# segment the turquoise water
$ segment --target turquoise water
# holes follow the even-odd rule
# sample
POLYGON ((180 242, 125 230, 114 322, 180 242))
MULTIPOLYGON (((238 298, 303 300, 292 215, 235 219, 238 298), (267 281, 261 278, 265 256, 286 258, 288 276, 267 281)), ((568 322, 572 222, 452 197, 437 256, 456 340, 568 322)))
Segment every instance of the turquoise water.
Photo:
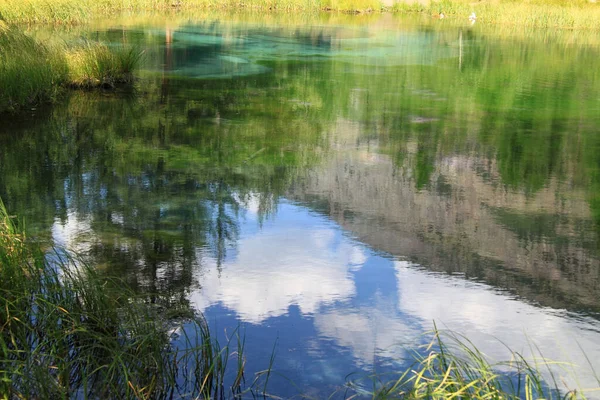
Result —
POLYGON ((491 32, 477 26, 453 26, 418 20, 392 20, 387 16, 367 20, 347 18, 337 22, 267 23, 258 17, 133 23, 107 22, 80 32, 54 32, 67 38, 82 34, 108 42, 135 44, 146 53, 136 90, 115 92, 75 92, 62 104, 0 123, 0 194, 10 211, 23 216, 37 237, 76 251, 107 274, 116 275, 166 308, 176 305, 204 314, 212 328, 223 340, 237 328, 246 334, 247 378, 269 366, 271 355, 276 354, 268 392, 284 397, 305 394, 320 398, 340 390, 349 379, 370 390, 370 374, 402 370, 415 347, 428 341, 424 334, 436 326, 464 334, 493 359, 502 360, 510 355, 501 342, 526 355, 537 345, 545 357, 578 365, 559 373, 569 387, 598 387, 586 358, 598 369, 600 258, 598 248, 600 147, 600 77, 596 65, 600 50, 592 41, 558 35, 491 32))

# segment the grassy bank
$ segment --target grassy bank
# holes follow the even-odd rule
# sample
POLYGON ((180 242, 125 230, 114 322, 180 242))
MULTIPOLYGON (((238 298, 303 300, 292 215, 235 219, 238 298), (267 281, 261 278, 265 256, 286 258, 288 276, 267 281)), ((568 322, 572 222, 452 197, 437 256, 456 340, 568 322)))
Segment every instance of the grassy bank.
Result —
POLYGON ((436 17, 443 13, 448 20, 469 23, 468 16, 474 11, 477 17, 476 24, 480 25, 509 26, 540 28, 551 28, 600 31, 600 5, 587 1, 577 1, 571 2, 551 0, 547 2, 538 1, 516 2, 508 0, 491 2, 487 1, 473 2, 458 0, 451 1, 443 0, 425 4, 398 2, 392 8, 392 12, 403 13, 422 13, 436 17))
POLYGON ((600 30, 600 4, 595 0, 532 0, 521 2, 506 0, 472 2, 467 0, 407 1, 355 0, 166 0, 26 0, 19 2, 8 0, 0 0, 0 20, 15 23, 79 23, 117 13, 127 13, 147 11, 167 11, 184 12, 197 9, 239 10, 301 11, 307 12, 324 11, 355 12, 388 11, 395 13, 420 13, 430 17, 437 17, 442 13, 450 20, 467 23, 470 12, 477 12, 477 24, 510 25, 533 27, 600 30))
POLYGON ((0 112, 17 111, 24 107, 32 106, 41 103, 55 101, 66 87, 76 87, 83 88, 101 86, 113 86, 119 83, 130 83, 133 79, 133 73, 140 61, 140 53, 130 48, 110 48, 100 43, 87 43, 74 47, 56 44, 45 44, 24 33, 20 29, 5 25, 0 20, 0 112))

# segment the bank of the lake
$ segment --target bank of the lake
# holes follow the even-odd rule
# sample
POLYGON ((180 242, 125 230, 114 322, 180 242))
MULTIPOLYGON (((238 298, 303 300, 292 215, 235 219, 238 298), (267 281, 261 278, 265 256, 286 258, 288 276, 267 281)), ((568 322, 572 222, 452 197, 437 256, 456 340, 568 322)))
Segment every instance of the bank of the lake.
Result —
POLYGON ((98 87, 111 88, 115 85, 133 83, 134 72, 140 62, 141 52, 131 47, 122 46, 110 48, 101 43, 85 42, 68 45, 59 42, 45 43, 23 32, 20 28, 3 24, 0 20, 0 112, 16 112, 45 103, 55 102, 67 88, 93 88, 98 87))
POLYGON ((0 0, 0 20, 13 23, 56 23, 63 24, 82 23, 95 19, 121 13, 132 14, 151 11, 187 14, 194 11, 211 9, 224 11, 299 12, 311 13, 323 11, 349 13, 376 13, 380 12, 403 13, 419 13, 429 18, 444 19, 457 22, 469 22, 469 16, 474 12, 478 24, 521 26, 525 27, 571 29, 600 30, 600 4, 595 0, 532 0, 525 2, 517 2, 510 0, 472 2, 467 0, 445 0, 441 1, 429 0, 416 1, 392 0, 229 0, 222 1, 208 0, 103 0, 99 1, 87 0, 32 0, 17 2, 10 0, 0 0))

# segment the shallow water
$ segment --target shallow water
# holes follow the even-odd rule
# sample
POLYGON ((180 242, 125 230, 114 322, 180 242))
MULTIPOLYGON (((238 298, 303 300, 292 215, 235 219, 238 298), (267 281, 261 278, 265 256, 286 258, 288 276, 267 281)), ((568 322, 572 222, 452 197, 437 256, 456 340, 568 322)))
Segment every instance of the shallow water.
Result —
MULTIPOLYGON (((203 312, 216 333, 224 337, 238 327, 245 333, 248 376, 267 367, 274 351, 276 360, 268 391, 286 398, 301 393, 322 397, 340 388, 346 380, 400 369, 434 324, 465 334, 485 353, 498 361, 508 356, 502 343, 527 355, 536 344, 545 357, 584 366, 561 372, 569 386, 598 387, 585 358, 600 369, 600 263, 598 227, 600 222, 600 96, 599 47, 576 37, 548 39, 548 32, 516 34, 421 20, 396 20, 386 16, 328 21, 275 22, 253 17, 102 22, 82 34, 95 39, 132 43, 146 51, 142 77, 135 91, 114 93, 78 92, 53 109, 34 110, 17 121, 3 117, 0 129, 0 195, 11 212, 22 215, 35 235, 79 252, 105 272, 123 277, 141 293, 162 293, 162 300, 203 312)), ((72 39, 83 32, 53 32, 72 39)))

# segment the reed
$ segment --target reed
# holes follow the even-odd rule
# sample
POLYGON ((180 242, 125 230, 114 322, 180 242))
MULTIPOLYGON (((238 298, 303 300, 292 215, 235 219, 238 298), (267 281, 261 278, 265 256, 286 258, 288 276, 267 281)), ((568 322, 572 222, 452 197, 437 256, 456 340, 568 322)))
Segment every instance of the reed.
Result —
POLYGON ((150 303, 124 288, 124 284, 117 280, 104 278, 62 250, 44 251, 29 240, 0 202, 0 336, 0 398, 118 398, 155 399, 179 397, 218 398, 242 394, 244 363, 242 339, 237 334, 222 347, 212 336, 205 321, 199 316, 185 320, 185 337, 181 346, 174 345, 168 329, 175 321, 166 321, 150 303), (225 378, 232 369, 235 377, 229 386, 225 378), (235 357, 237 362, 228 367, 228 359, 235 357))

